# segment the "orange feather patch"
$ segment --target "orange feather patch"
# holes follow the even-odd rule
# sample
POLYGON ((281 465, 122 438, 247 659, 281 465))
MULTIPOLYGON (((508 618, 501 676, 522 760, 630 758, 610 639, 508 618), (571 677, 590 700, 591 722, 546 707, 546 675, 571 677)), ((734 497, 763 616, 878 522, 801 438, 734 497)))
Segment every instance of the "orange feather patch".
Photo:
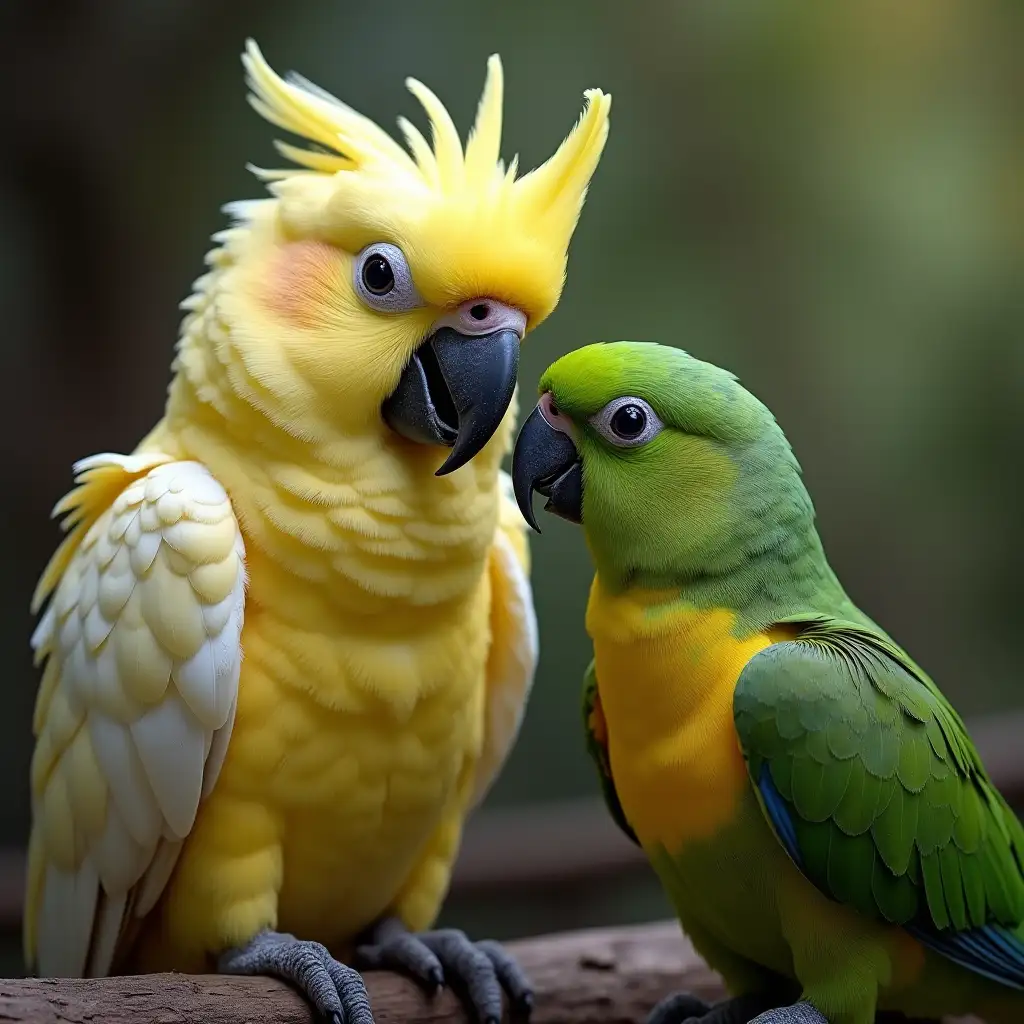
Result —
POLYGON ((346 289, 349 259, 341 250, 318 240, 302 240, 282 245, 275 255, 270 269, 268 287, 264 297, 265 304, 272 313, 299 328, 316 329, 332 318, 331 310, 339 310, 340 300, 346 289))

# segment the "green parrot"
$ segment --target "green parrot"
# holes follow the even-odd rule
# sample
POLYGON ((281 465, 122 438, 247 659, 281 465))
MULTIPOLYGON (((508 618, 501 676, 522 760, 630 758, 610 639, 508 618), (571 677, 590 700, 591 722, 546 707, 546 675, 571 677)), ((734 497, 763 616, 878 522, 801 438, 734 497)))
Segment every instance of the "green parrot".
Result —
POLYGON ((555 362, 541 378, 539 404, 524 424, 515 447, 512 474, 517 501, 533 529, 532 491, 548 497, 545 509, 582 526, 596 570, 586 615, 595 655, 584 680, 584 713, 588 741, 612 816, 648 856, 696 950, 722 975, 732 998, 714 1006, 681 992, 653 1008, 650 1023, 867 1024, 892 1012, 922 1019, 975 1012, 991 1024, 1024 1023, 1024 828, 993 785, 960 718, 926 673, 849 598, 826 560, 798 463, 774 416, 732 374, 671 346, 615 341, 583 347, 555 362))

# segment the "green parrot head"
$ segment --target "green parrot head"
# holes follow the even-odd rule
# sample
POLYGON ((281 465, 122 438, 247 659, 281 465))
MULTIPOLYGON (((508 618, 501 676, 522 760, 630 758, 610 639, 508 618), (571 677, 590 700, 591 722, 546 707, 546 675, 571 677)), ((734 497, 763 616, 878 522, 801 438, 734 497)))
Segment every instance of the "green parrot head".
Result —
POLYGON ((695 358, 678 348, 647 342, 618 341, 588 345, 566 355, 550 366, 539 381, 540 401, 520 432, 513 458, 513 481, 520 508, 533 529, 539 529, 532 511, 533 490, 549 497, 545 509, 583 526, 600 575, 612 585, 671 585, 690 577, 725 572, 770 531, 794 516, 814 516, 795 459, 771 412, 726 370, 695 358))

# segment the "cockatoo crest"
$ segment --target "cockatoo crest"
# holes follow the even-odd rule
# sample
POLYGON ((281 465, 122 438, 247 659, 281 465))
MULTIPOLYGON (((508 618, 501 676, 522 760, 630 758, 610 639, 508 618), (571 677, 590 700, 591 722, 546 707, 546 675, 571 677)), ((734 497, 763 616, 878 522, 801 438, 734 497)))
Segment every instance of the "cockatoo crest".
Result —
MULTIPOLYGON (((587 90, 583 115, 552 157, 539 167, 517 179, 517 159, 506 168, 499 155, 502 126, 503 74, 499 55, 491 55, 476 120, 464 149, 446 107, 427 86, 410 77, 405 83, 424 108, 431 125, 433 145, 405 118, 398 119, 408 152, 375 123, 297 74, 281 79, 265 61, 255 41, 249 40, 243 57, 252 106, 268 121, 317 145, 317 150, 276 142, 279 151, 303 169, 256 171, 280 202, 283 221, 298 235, 324 240, 354 253, 371 242, 388 240, 402 247, 416 272, 418 290, 439 306, 480 290, 524 305, 532 328, 556 306, 564 279, 566 251, 608 134, 611 97, 598 89, 587 90)), ((234 204, 234 214, 245 217, 247 204, 234 204)))

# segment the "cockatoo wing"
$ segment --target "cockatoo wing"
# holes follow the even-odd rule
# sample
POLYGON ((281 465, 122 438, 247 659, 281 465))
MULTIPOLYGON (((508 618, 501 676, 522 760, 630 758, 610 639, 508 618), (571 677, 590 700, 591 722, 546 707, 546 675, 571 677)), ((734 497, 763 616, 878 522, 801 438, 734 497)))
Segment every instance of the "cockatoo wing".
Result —
POLYGON ((150 912, 165 886, 202 800, 215 786, 233 726, 240 669, 245 580, 243 537, 226 491, 203 464, 147 453, 130 456, 99 454, 76 464, 78 487, 59 504, 54 514, 69 513, 63 527, 72 529, 41 579, 32 610, 53 595, 32 638, 37 661, 45 664, 34 716, 35 747, 31 775, 33 825, 30 843, 24 931, 25 957, 30 968, 45 976, 101 976, 107 973, 130 922, 150 912))

